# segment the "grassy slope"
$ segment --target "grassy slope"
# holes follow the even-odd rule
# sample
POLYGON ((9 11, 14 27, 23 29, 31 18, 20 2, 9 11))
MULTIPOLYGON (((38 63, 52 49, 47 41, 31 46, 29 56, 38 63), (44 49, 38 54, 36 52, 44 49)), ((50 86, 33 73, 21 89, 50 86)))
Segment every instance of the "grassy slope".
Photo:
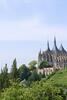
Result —
POLYGON ((53 84, 65 86, 67 87, 67 69, 59 71, 49 79, 45 82, 47 82, 51 84, 53 84))

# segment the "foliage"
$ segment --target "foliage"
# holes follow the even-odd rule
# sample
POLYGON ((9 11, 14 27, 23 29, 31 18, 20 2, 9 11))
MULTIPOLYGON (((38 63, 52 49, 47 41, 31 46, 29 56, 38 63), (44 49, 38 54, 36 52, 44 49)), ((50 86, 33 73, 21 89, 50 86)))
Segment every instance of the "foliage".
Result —
POLYGON ((25 79, 27 80, 31 73, 25 64, 24 64, 18 69, 20 78, 21 81, 25 79))
POLYGON ((12 65, 11 74, 11 78, 15 81, 17 79, 18 75, 17 67, 17 63, 16 58, 15 58, 12 65))
POLYGON ((38 73, 35 71, 37 70, 34 70, 28 79, 28 81, 32 82, 41 80, 40 74, 39 76, 38 73))
POLYGON ((42 61, 39 66, 39 69, 50 67, 52 66, 50 65, 49 65, 47 61, 42 61))
POLYGON ((47 84, 46 85, 43 81, 41 85, 41 81, 39 82, 35 82, 37 83, 32 84, 32 86, 28 88, 21 87, 18 85, 13 86, 5 90, 4 91, 1 95, 0 100, 64 100, 66 99, 63 99, 63 95, 62 97, 60 88, 58 88, 54 86, 47 84))
POLYGON ((29 65, 29 69, 32 70, 36 69, 36 67, 37 61, 34 60, 32 61, 27 65, 29 65))
POLYGON ((0 89, 1 89, 5 88, 9 86, 9 83, 8 72, 7 64, 5 64, 5 67, 1 70, 0 79, 0 89))
MULTIPOLYGON (((58 71, 56 73, 52 73, 52 74, 46 77, 44 75, 44 77, 40 74, 38 74, 36 68, 35 70, 31 69, 33 70, 29 70, 29 69, 25 64, 21 65, 17 70, 17 64, 16 59, 14 59, 12 67, 11 73, 10 72, 8 75, 8 70, 7 65, 6 63, 5 66, 1 71, 0 76, 0 100, 66 100, 67 96, 67 69, 58 71), (20 81, 18 82, 17 83, 18 78, 20 78, 20 81), (9 76, 9 77, 7 76, 10 75, 11 74, 12 77, 12 78, 9 76), (17 81, 13 81, 14 80, 15 80, 17 81), (11 82, 11 86, 10 84, 11 82)), ((48 66, 48 63, 46 62, 42 62, 41 64, 41 68, 42 67, 48 66)))

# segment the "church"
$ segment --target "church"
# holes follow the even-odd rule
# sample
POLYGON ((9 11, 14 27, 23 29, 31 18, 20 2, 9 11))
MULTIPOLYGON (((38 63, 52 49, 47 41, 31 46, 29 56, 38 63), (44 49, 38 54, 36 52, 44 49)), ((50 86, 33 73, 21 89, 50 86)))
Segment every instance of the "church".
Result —
POLYGON ((42 61, 46 61, 55 68, 58 69, 65 69, 63 68, 67 67, 67 52, 64 48, 62 44, 61 45, 59 49, 57 47, 56 43, 56 39, 54 36, 54 45, 52 50, 50 49, 49 42, 47 42, 47 50, 43 51, 42 53, 41 49, 38 55, 38 63, 39 65, 42 61))

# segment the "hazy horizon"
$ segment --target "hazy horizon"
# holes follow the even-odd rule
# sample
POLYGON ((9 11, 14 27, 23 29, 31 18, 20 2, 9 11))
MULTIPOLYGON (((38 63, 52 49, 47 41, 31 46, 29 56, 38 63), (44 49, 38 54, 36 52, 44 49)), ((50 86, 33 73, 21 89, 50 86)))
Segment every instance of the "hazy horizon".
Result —
MULTIPOLYGON (((0 41, 0 68, 2 68, 7 62, 7 64, 10 70, 13 61, 16 57, 17 61, 18 68, 21 64, 25 64, 28 65, 29 62, 33 60, 38 60, 38 54, 41 48, 41 51, 45 51, 47 48, 47 40, 46 39, 43 41, 30 41, 32 40, 24 41, 16 41, 18 40, 12 41, 13 40, 9 41, 10 40, 6 41, 0 41)), ((60 48, 61 42, 66 50, 67 50, 66 45, 67 44, 63 41, 61 41, 57 40, 57 47, 60 48)), ((54 44, 53 40, 49 40, 50 48, 51 49, 52 49, 54 44)))

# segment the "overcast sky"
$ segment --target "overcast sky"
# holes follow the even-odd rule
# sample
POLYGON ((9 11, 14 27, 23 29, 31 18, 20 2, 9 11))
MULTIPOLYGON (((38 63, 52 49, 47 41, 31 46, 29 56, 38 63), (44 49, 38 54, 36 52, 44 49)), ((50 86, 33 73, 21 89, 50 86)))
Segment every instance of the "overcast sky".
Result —
POLYGON ((67 0, 0 0, 0 40, 3 40, 1 41, 0 42, 0 48, 1 48, 0 52, 1 57, 0 58, 1 63, 7 61, 9 64, 9 58, 10 60, 12 59, 16 56, 18 58, 18 62, 23 63, 28 61, 32 58, 33 59, 38 57, 36 56, 39 49, 43 47, 45 50, 46 46, 46 41, 49 40, 51 45, 52 45, 53 37, 56 36, 58 45, 62 42, 66 49, 67 35, 67 0), (20 44, 20 48, 18 51, 17 47, 18 49, 20 44), (8 48, 8 50, 6 49, 4 48, 8 48), (7 41, 7 42, 4 41, 8 40, 7 41), (34 49, 35 47, 35 51, 34 49))

